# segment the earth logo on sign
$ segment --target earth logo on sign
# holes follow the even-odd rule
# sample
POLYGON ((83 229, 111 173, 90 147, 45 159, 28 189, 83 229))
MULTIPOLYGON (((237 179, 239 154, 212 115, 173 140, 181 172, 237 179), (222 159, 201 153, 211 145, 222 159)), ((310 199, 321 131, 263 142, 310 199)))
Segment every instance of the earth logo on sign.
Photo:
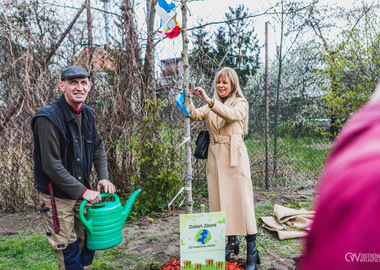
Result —
POLYGON ((210 241, 211 237, 211 233, 207 230, 205 229, 201 229, 203 230, 198 231, 195 238, 196 241, 202 244, 206 244, 210 241))

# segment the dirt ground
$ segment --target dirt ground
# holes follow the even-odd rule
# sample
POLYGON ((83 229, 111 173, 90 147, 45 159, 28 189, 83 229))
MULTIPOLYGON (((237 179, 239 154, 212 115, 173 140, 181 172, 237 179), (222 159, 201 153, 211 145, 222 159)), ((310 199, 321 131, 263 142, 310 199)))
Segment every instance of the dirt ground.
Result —
MULTIPOLYGON (((138 217, 133 221, 127 220, 127 224, 123 229, 124 240, 118 247, 126 254, 136 254, 134 259, 132 255, 130 260, 153 262, 163 264, 174 257, 179 258, 180 249, 179 220, 179 214, 184 214, 185 210, 182 206, 182 209, 176 209, 170 214, 166 213, 153 219, 149 217, 138 217)), ((271 204, 281 204, 293 202, 304 202, 313 200, 315 193, 315 187, 298 187, 300 188, 280 189, 275 189, 270 191, 275 196, 269 196, 261 190, 254 190, 255 202, 255 206, 271 204)), ((0 237, 4 237, 30 229, 43 235, 42 222, 39 213, 30 213, 25 215, 19 214, 8 214, 0 216, 0 237)), ((280 256, 275 247, 267 251, 261 253, 262 262, 271 261, 271 265, 264 268, 268 269, 278 270, 295 269, 295 261, 299 258, 299 253, 285 258, 280 256)), ((242 263, 244 260, 244 255, 237 256, 237 261, 242 263)), ((134 267, 132 262, 126 269, 137 269, 141 267, 134 267)), ((199 209, 194 209, 194 212, 199 212, 199 209)), ((293 241, 303 241, 297 239, 293 241)), ((258 240, 260 246, 260 237, 258 240)))

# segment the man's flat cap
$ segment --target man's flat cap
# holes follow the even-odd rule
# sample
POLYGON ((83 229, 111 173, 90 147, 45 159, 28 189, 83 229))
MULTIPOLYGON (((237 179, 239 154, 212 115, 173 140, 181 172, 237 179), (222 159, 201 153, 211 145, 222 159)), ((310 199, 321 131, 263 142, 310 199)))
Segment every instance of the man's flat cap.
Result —
POLYGON ((86 78, 84 77, 90 78, 90 74, 84 69, 78 66, 70 66, 63 71, 61 75, 61 81, 68 79, 77 78, 86 78))

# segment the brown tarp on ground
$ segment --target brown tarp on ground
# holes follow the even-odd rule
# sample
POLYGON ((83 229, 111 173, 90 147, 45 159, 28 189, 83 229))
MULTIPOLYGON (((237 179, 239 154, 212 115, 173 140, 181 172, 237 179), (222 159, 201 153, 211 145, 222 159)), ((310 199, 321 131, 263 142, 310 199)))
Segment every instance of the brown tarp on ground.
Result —
POLYGON ((258 219, 262 226, 263 227, 270 231, 277 232, 280 240, 296 238, 304 237, 307 235, 307 231, 309 230, 315 214, 315 211, 310 211, 303 209, 294 209, 286 207, 276 204, 274 207, 274 216, 263 217, 258 219))

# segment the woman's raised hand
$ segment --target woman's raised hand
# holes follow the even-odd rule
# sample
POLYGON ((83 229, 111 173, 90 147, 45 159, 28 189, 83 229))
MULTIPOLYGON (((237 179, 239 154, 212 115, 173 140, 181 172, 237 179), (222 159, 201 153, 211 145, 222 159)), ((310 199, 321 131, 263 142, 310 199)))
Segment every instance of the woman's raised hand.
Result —
POLYGON ((206 93, 204 89, 200 87, 197 87, 195 88, 191 91, 192 96, 193 95, 194 95, 198 97, 204 101, 209 104, 211 101, 211 100, 206 93))

